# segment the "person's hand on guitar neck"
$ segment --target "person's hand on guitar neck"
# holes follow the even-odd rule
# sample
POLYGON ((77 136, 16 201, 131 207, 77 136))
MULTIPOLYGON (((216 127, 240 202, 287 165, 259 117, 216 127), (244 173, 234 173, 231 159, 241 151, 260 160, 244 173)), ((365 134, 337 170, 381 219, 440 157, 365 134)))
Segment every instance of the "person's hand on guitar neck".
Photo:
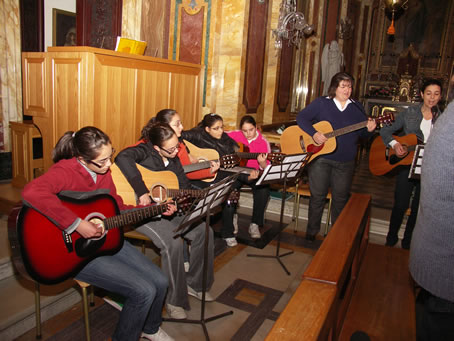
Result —
POLYGON ((395 152, 398 157, 402 157, 406 155, 408 151, 406 146, 403 146, 401 143, 397 142, 393 145, 393 148, 395 152))
POLYGON ((316 145, 321 145, 325 143, 328 140, 323 133, 319 132, 316 132, 313 136, 312 138, 316 145))
POLYGON ((220 163, 217 161, 210 161, 210 172, 211 174, 215 174, 219 169, 220 167, 220 163))
MULTIPOLYGON (((142 206, 147 206, 151 204, 152 202, 152 200, 149 193, 146 193, 139 197, 139 201, 138 204, 142 206)), ((170 203, 167 205, 167 209, 165 212, 161 213, 166 216, 170 216, 174 214, 177 210, 177 206, 172 203, 170 203)))
POLYGON ((262 153, 258 155, 257 160, 257 161, 262 169, 265 169, 267 166, 267 158, 268 154, 266 153, 262 153))

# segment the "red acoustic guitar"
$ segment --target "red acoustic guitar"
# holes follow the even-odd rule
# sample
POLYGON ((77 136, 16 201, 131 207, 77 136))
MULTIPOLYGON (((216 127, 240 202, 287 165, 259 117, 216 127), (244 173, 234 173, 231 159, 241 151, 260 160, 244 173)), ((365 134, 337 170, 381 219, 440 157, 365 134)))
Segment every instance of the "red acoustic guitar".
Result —
POLYGON ((64 206, 70 209, 80 217, 96 224, 102 224, 105 231, 102 237, 94 239, 85 239, 76 232, 68 234, 58 228, 55 224, 42 214, 29 206, 17 205, 10 214, 8 221, 8 233, 13 255, 12 259, 18 271, 25 276, 43 284, 56 284, 76 275, 86 264, 98 256, 114 254, 119 251, 123 244, 123 232, 121 227, 139 222, 143 220, 163 213, 167 208, 167 204, 149 206, 128 211, 120 215, 118 207, 114 198, 107 194, 99 194, 90 198, 81 200, 65 197, 60 197, 64 206))

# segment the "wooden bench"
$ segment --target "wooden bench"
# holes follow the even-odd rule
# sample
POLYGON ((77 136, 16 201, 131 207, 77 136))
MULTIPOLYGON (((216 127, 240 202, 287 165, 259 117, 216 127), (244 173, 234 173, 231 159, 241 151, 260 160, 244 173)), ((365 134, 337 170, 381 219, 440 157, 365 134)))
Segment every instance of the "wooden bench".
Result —
POLYGON ((305 335, 304 340, 316 340, 337 339, 342 325, 361 263, 361 259, 367 246, 370 217, 370 196, 368 195, 354 193, 343 210, 303 275, 303 280, 270 332, 266 340, 286 340, 295 339, 293 335, 305 335))
POLYGON ((370 196, 354 193, 304 273, 302 282, 267 336, 266 340, 334 340, 349 341, 354 332, 359 331, 367 333, 372 340, 415 340, 415 306, 414 287, 408 271, 408 251, 379 245, 368 244, 368 236, 370 217, 370 196))

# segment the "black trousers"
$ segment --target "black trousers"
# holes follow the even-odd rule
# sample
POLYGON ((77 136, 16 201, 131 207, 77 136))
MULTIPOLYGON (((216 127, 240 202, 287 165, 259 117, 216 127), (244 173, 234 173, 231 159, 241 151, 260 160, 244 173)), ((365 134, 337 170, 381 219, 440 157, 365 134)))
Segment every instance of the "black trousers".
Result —
POLYGON ((433 295, 425 289, 421 289, 416 301, 416 327, 417 341, 450 341, 454 340, 454 302, 443 299, 433 295))
POLYGON ((392 245, 396 243, 398 239, 398 232, 402 223, 404 215, 410 204, 410 200, 414 189, 414 196, 411 205, 411 213, 407 221, 404 237, 402 241, 402 246, 408 248, 410 247, 412 233, 416 222, 418 210, 420 194, 420 181, 418 180, 408 178, 410 167, 402 167, 397 176, 396 181, 394 197, 394 204, 391 215, 389 229, 387 236, 387 243, 392 245))

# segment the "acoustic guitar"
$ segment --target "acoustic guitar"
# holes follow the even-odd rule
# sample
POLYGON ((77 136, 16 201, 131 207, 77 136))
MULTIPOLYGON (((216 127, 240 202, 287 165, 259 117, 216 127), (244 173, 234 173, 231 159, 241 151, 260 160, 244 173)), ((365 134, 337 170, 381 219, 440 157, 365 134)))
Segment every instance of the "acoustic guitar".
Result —
MULTIPOLYGON (((149 190, 152 200, 158 203, 161 203, 169 199, 174 199, 179 206, 183 210, 190 207, 193 203, 188 199, 196 199, 201 197, 206 191, 195 189, 179 189, 179 183, 176 174, 171 171, 152 171, 137 164, 136 165, 146 186, 149 190)), ((113 164, 110 168, 113 180, 117 189, 117 193, 122 197, 125 203, 135 205, 137 204, 137 197, 133 189, 130 185, 126 178, 116 164, 113 164)), ((232 191, 228 199, 230 202, 237 203, 239 199, 239 195, 238 191, 232 191)))
POLYGON ((96 257, 114 254, 120 250, 123 244, 123 234, 122 227, 127 225, 134 224, 151 217, 159 215, 166 211, 167 204, 148 206, 127 211, 121 214, 114 198, 107 194, 99 194, 86 199, 76 199, 63 196, 59 196, 63 205, 84 219, 97 224, 103 224, 104 234, 98 238, 86 239, 76 232, 68 234, 57 227, 54 223, 41 213, 26 205, 18 205, 11 212, 8 219, 8 231, 12 252, 12 259, 19 272, 26 277, 43 284, 56 284, 76 275, 84 266, 96 257))
MULTIPOLYGON (((211 161, 219 161, 221 169, 228 170, 236 166, 245 167, 249 159, 256 159, 260 153, 250 153, 248 147, 241 143, 237 142, 240 148, 237 152, 220 157, 217 151, 213 149, 200 148, 185 140, 185 143, 191 151, 191 155, 199 159, 204 160, 211 159, 211 161), (217 159, 212 158, 217 156, 217 159)), ((183 166, 185 173, 191 172, 196 170, 205 169, 210 167, 210 161, 201 161, 201 162, 183 166)), ((273 163, 280 162, 285 154, 280 153, 267 153, 267 160, 273 163)), ((202 181, 211 182, 216 178, 214 176, 213 178, 205 179, 202 181)))
POLYGON ((393 148, 389 148, 385 145, 381 136, 376 137, 371 145, 369 156, 369 168, 371 173, 375 175, 384 175, 396 167, 406 165, 411 165, 416 147, 419 143, 416 134, 410 134, 401 137, 397 136, 392 137, 407 149, 407 153, 401 157, 397 156, 393 148))
MULTIPOLYGON (((307 161, 310 162, 318 156, 331 153, 335 150, 337 146, 335 137, 343 135, 366 127, 368 121, 365 121, 334 130, 328 121, 321 121, 313 125, 316 130, 324 134, 329 139, 323 144, 318 145, 308 133, 304 132, 298 125, 290 126, 284 130, 281 136, 281 151, 285 154, 290 154, 311 153, 312 157, 307 161)), ((391 112, 387 112, 386 114, 374 119, 377 125, 381 123, 384 124, 389 124, 394 121, 394 114, 391 112)))

